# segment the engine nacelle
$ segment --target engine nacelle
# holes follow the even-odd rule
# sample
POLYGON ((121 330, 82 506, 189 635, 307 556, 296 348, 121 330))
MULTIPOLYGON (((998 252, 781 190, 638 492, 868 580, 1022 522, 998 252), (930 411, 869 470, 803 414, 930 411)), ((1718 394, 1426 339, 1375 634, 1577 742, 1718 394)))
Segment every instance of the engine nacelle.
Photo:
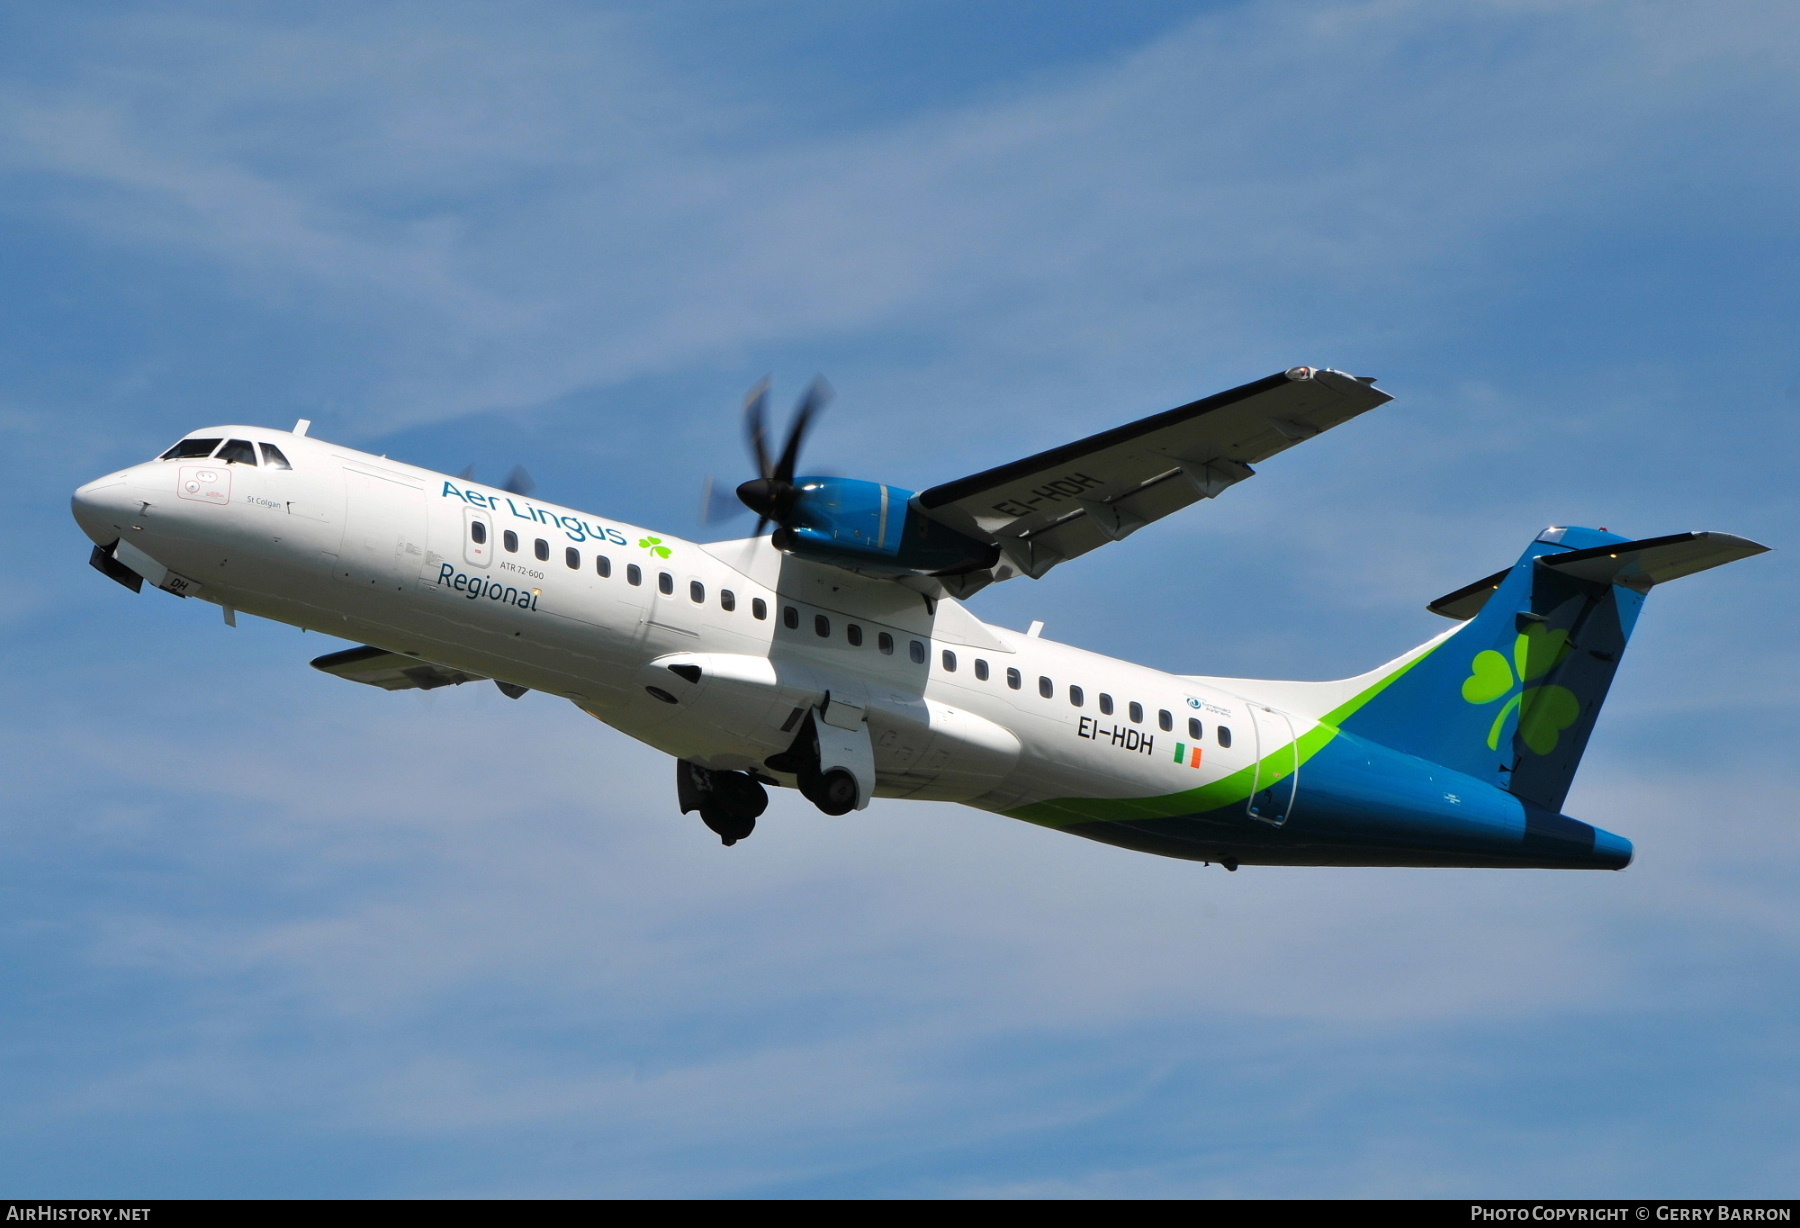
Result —
POLYGON ((993 566, 1000 556, 998 546, 969 537, 925 516, 912 506, 913 491, 865 480, 833 477, 804 477, 797 480, 797 495, 788 523, 771 538, 776 547, 810 559, 873 574, 956 575, 993 566))

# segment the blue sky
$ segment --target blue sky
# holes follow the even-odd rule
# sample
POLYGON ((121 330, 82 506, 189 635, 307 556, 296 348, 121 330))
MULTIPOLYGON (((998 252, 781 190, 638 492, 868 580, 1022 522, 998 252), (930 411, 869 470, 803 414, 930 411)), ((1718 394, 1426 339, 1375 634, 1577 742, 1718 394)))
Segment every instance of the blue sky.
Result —
POLYGON ((0 11, 0 436, 13 460, 0 710, 0 1181, 12 1195, 1790 1195, 1800 1160, 1800 936, 1793 494, 1800 14, 1784 3, 1042 3, 11 6, 0 11), (1423 602, 1504 565, 1546 523, 1737 531, 1778 551, 1653 595, 1567 808, 1636 841, 1639 861, 1622 875, 1247 868, 1236 875, 1115 850, 968 810, 891 802, 833 821, 784 796, 750 841, 728 851, 674 808, 670 763, 553 700, 471 687, 425 695, 367 693, 305 667, 337 642, 150 592, 135 599, 88 569, 67 493, 203 424, 314 419, 316 434, 445 469, 530 467, 547 498, 692 536, 703 476, 743 473, 737 401, 767 371, 785 398, 822 370, 840 392, 810 454, 819 466, 913 486, 947 479, 1302 362, 1379 375, 1396 402, 1266 466, 1256 482, 1050 575, 978 596, 980 615, 1183 672, 1324 678, 1359 672, 1437 631, 1423 602))

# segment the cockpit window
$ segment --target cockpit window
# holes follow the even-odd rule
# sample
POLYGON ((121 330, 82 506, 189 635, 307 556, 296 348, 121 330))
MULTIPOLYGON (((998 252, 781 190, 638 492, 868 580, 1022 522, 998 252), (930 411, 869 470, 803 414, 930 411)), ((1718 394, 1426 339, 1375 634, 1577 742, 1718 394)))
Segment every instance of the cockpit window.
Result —
POLYGON ((217 438, 189 438, 182 440, 162 455, 161 459, 186 459, 210 457, 222 441, 217 438))
POLYGON ((239 439, 229 439, 215 458, 225 463, 235 463, 253 466, 257 465, 256 453, 252 442, 239 439))
POLYGON ((264 467, 275 469, 290 470, 292 466, 282 452, 273 445, 265 442, 260 444, 264 467))

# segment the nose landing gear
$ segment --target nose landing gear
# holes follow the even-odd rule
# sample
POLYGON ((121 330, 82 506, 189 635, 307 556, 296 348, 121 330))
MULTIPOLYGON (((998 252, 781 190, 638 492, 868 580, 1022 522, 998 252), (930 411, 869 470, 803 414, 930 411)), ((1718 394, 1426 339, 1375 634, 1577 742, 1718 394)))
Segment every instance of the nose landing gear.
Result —
POLYGON ((744 772, 710 770, 686 760, 677 760, 678 801, 683 814, 698 810, 705 825, 719 836, 724 845, 729 846, 749 836, 755 828, 756 820, 767 807, 768 797, 763 785, 744 772))

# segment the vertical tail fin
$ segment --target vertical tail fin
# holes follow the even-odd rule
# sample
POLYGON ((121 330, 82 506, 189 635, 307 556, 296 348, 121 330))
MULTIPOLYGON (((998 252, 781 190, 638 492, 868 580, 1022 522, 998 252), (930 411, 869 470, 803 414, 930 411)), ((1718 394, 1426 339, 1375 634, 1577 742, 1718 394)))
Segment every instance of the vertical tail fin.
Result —
POLYGON ((1644 600, 1653 585, 1765 551, 1766 547, 1729 534, 1693 533, 1634 541, 1600 530, 1569 527, 1545 530, 1513 567, 1430 604, 1434 612, 1469 621, 1343 723, 1358 735, 1493 783, 1551 811, 1559 812, 1644 600))

